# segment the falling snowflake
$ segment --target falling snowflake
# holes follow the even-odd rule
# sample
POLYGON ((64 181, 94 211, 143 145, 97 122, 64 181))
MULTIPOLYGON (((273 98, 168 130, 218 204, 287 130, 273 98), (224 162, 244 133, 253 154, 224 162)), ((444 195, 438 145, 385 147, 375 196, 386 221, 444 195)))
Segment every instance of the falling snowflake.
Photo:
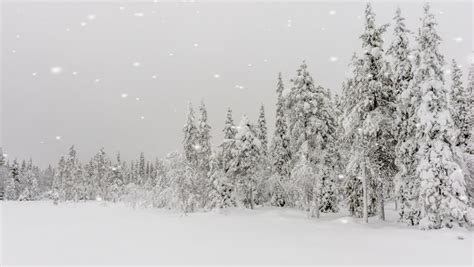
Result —
POLYGON ((193 45, 194 47, 198 47, 200 45, 198 43, 194 43, 193 45))
POLYGON ((89 14, 87 17, 88 20, 94 20, 96 17, 96 15, 94 14, 89 14))
POLYGON ((135 98, 136 101, 140 101, 140 98, 138 97, 135 98))
POLYGON ((61 140, 61 136, 56 136, 55 139, 57 140, 61 140))
POLYGON ((458 43, 462 42, 463 40, 463 38, 461 37, 458 37, 454 38, 454 41, 458 43))
POLYGON ((248 65, 248 67, 252 67, 253 66, 250 62, 248 65))
POLYGON ((56 67, 51 67, 50 70, 51 73, 56 75, 61 73, 62 72, 62 68, 58 66, 54 66, 56 67))
POLYGON ((121 96, 123 98, 127 98, 128 96, 128 94, 126 93, 122 93, 121 96))
POLYGON ((134 62, 133 61, 132 66, 137 67, 138 67, 142 64, 139 62, 134 62))
POLYGON ((120 5, 119 10, 123 11, 124 9, 125 11, 125 7, 121 6, 120 5))
POLYGON ((144 15, 144 13, 138 12, 133 14, 135 15, 133 16, 138 17, 143 17, 144 15))
POLYGON ((264 63, 268 62, 268 59, 264 59, 263 62, 266 62, 264 63))
POLYGON ((14 49, 10 52, 14 53, 18 52, 14 49))
POLYGON ((152 78, 153 79, 157 79, 157 75, 153 75, 152 78))
POLYGON ((335 15, 336 13, 336 11, 335 10, 331 10, 327 13, 329 13, 329 15, 335 15))
POLYGON ((46 143, 43 141, 38 142, 41 144, 42 144, 46 143))
POLYGON ((214 74, 213 77, 217 79, 221 77, 220 76, 219 74, 214 74))
POLYGON ((20 39, 20 35, 18 33, 15 37, 16 39, 20 39))
POLYGON ((143 120, 146 118, 143 116, 141 116, 140 119, 143 120))
POLYGON ((79 73, 75 71, 71 73, 73 74, 71 75, 75 75, 74 76, 78 74, 79 73))
POLYGON ((96 83, 98 83, 102 80, 98 78, 93 81, 96 83))
POLYGON ((325 27, 321 27, 321 30, 324 31, 327 29, 325 27))
POLYGON ((32 76, 37 76, 37 74, 38 73, 34 72, 33 71, 32 76))
POLYGON ((174 53, 171 53, 170 51, 169 55, 170 57, 174 56, 174 53))
POLYGON ((244 86, 240 85, 235 85, 235 88, 238 89, 244 89, 244 86))
POLYGON ((70 28, 66 28, 66 31, 69 32, 70 30, 70 28))
POLYGON ((84 27, 88 24, 86 22, 82 22, 79 24, 83 27, 84 27))
POLYGON ((329 61, 334 62, 338 61, 338 58, 334 56, 333 56, 329 58, 329 61))

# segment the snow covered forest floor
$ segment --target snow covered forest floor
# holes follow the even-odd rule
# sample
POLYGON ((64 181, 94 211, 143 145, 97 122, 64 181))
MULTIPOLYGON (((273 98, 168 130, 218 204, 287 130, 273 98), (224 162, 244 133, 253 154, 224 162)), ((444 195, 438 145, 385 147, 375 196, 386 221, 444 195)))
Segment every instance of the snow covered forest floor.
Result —
POLYGON ((49 201, 31 202, 1 202, 1 256, 0 265, 85 265, 89 264, 100 265, 108 264, 125 265, 148 264, 340 264, 366 265, 370 264, 385 265, 472 265, 473 245, 473 232, 461 228, 423 231, 397 223, 398 216, 390 204, 387 208, 387 222, 381 222, 376 218, 371 218, 368 225, 363 224, 362 220, 349 217, 344 208, 340 214, 323 214, 321 219, 309 219, 304 211, 271 207, 261 207, 254 210, 246 210, 235 208, 204 213, 199 212, 186 215, 180 212, 158 209, 134 209, 126 205, 101 202, 62 203, 56 206, 49 201))

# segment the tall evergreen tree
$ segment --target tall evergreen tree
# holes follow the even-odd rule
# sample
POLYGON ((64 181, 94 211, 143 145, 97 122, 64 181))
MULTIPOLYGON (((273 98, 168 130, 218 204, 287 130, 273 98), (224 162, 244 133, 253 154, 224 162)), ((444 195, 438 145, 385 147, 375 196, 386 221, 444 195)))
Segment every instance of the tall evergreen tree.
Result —
MULTIPOLYGON (((375 16, 369 3, 365 11, 365 29, 361 37, 364 53, 360 60, 355 59, 352 83, 346 91, 344 116, 345 140, 349 142, 351 154, 348 166, 348 172, 352 178, 346 180, 346 190, 351 189, 346 195, 352 195, 356 192, 362 192, 363 196, 356 194, 357 197, 362 197, 362 201, 355 199, 355 203, 363 203, 363 214, 367 223, 369 214, 374 214, 379 206, 382 220, 384 216, 383 207, 383 186, 385 182, 381 172, 383 166, 390 163, 390 150, 385 140, 390 133, 390 120, 392 95, 389 87, 385 85, 384 69, 386 65, 383 58, 383 42, 382 35, 389 25, 383 25, 378 28, 375 24, 375 16), (362 182, 353 181, 360 177, 362 182), (362 191, 356 188, 362 184, 362 191)), ((353 207, 349 205, 352 215, 360 215, 360 207, 353 207)))
POLYGON ((197 149, 198 165, 201 172, 205 175, 207 175, 209 168, 210 159, 212 151, 211 148, 211 136, 210 134, 211 128, 208 122, 208 117, 206 107, 204 103, 205 102, 201 102, 200 109, 200 115, 197 122, 197 145, 198 145, 197 149))
POLYGON ((260 140, 261 146, 262 157, 266 157, 268 152, 267 129, 266 121, 265 116, 265 112, 263 104, 262 104, 259 111, 259 115, 257 123, 257 138, 260 140))
POLYGON ((468 221, 467 200, 465 183, 461 168, 456 161, 459 156, 455 147, 455 140, 454 123, 449 112, 447 100, 448 96, 444 81, 443 74, 444 59, 439 50, 439 46, 441 39, 436 30, 437 23, 433 15, 430 11, 430 5, 425 3, 422 23, 417 37, 418 45, 417 64, 415 68, 413 85, 421 94, 421 104, 417 107, 416 114, 419 125, 417 135, 417 140, 420 145, 418 153, 417 172, 420 182, 419 200, 421 211, 420 229, 435 229, 445 227, 450 227, 455 224, 465 225, 468 221))
POLYGON ((224 139, 220 147, 221 147, 222 151, 222 167, 225 174, 228 171, 229 167, 229 163, 231 162, 232 158, 232 146, 234 145, 235 141, 235 137, 237 133, 237 130, 232 116, 232 112, 231 108, 228 108, 224 127, 223 131, 224 135, 224 139))
POLYGON ((397 143, 395 153, 398 170, 395 187, 396 195, 396 204, 400 203, 400 220, 410 224, 415 224, 418 212, 416 194, 414 194, 419 186, 415 177, 416 161, 416 152, 419 146, 414 141, 416 130, 415 124, 413 118, 415 110, 416 97, 416 93, 409 88, 409 83, 413 79, 412 64, 410 60, 410 51, 408 35, 411 32, 405 27, 404 19, 401 15, 401 11, 399 7, 396 12, 395 21, 394 38, 387 52, 392 61, 392 79, 397 108, 396 113, 397 114, 395 122, 397 131, 396 134, 398 142, 397 143))
POLYGON ((452 69, 451 76, 452 82, 451 86, 449 102, 451 109, 451 115, 453 119, 455 127, 459 130, 456 142, 456 146, 460 148, 462 152, 467 152, 468 146, 469 141, 471 137, 471 133, 473 125, 471 125, 470 111, 471 107, 469 105, 469 96, 467 91, 464 87, 462 81, 462 71, 457 63, 453 58, 452 65, 452 69))
POLYGON ((184 135, 183 145, 184 149, 184 156, 188 164, 192 166, 197 167, 198 163, 198 156, 197 149, 200 149, 198 142, 198 130, 195 121, 195 117, 193 108, 190 102, 189 106, 186 123, 183 129, 184 135))
POLYGON ((239 199, 244 205, 253 209, 255 202, 255 194, 257 183, 256 175, 259 171, 261 159, 261 145, 253 126, 245 115, 243 116, 238 128, 238 132, 236 136, 236 142, 233 151, 233 159, 231 163, 229 171, 236 179, 238 189, 239 199))
POLYGON ((276 92, 277 92, 276 114, 275 129, 270 150, 270 155, 273 175, 272 178, 273 184, 271 189, 272 193, 271 201, 272 205, 279 206, 285 206, 287 199, 285 192, 285 184, 288 180, 290 176, 290 159, 291 161, 290 147, 287 123, 285 112, 285 100, 282 95, 284 88, 284 86, 281 73, 279 73, 276 92))

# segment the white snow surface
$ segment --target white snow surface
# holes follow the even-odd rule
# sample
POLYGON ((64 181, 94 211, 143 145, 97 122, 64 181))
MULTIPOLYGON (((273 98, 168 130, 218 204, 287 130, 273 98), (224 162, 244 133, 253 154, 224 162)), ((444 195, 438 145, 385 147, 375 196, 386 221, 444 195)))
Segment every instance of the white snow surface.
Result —
POLYGON ((202 212, 185 215, 174 211, 154 209, 134 209, 125 205, 101 202, 75 203, 60 203, 57 207, 48 201, 35 202, 1 202, 1 244, 0 265, 77 265, 200 264, 293 264, 410 265, 471 265, 473 252, 473 232, 462 229, 451 229, 423 231, 396 223, 397 215, 391 206, 387 208, 388 222, 381 222, 373 217, 367 226, 360 220, 349 217, 345 214, 322 214, 322 219, 309 219, 303 211, 282 208, 260 207, 255 210, 231 209, 209 212, 202 212))

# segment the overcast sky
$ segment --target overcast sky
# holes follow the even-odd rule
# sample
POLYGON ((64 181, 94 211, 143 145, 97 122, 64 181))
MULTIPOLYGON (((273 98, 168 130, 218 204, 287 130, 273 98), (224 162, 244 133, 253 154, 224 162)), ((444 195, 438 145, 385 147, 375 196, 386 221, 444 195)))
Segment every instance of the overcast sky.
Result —
MULTIPOLYGON (((237 123, 243 113, 256 120, 260 104, 265 104, 270 135, 273 131, 276 77, 281 70, 287 87, 302 60, 306 59, 310 71, 316 82, 336 92, 340 92, 351 54, 362 49, 358 37, 362 33, 365 2, 319 2, 169 3, 155 3, 151 1, 136 3, 108 1, 63 3, 47 2, 20 2, 10 1, 2 5, 2 65, 1 144, 10 158, 32 158, 41 166, 56 162, 72 143, 76 146, 81 159, 86 160, 103 146, 110 155, 120 151, 125 159, 135 158, 142 150, 148 158, 162 157, 168 152, 181 149, 182 133, 188 102, 192 101, 197 109, 200 101, 204 99, 208 109, 214 145, 221 141, 226 108, 232 106, 237 123)), ((443 39, 442 50, 447 59, 456 58, 467 74, 472 47, 473 8, 471 1, 453 2, 434 2, 432 8, 439 22, 439 31, 443 39)), ((422 2, 376 2, 373 5, 378 25, 391 22, 397 5, 401 7, 409 28, 416 31, 422 11, 422 2)), ((387 46, 393 31, 391 26, 385 36, 387 46)))

